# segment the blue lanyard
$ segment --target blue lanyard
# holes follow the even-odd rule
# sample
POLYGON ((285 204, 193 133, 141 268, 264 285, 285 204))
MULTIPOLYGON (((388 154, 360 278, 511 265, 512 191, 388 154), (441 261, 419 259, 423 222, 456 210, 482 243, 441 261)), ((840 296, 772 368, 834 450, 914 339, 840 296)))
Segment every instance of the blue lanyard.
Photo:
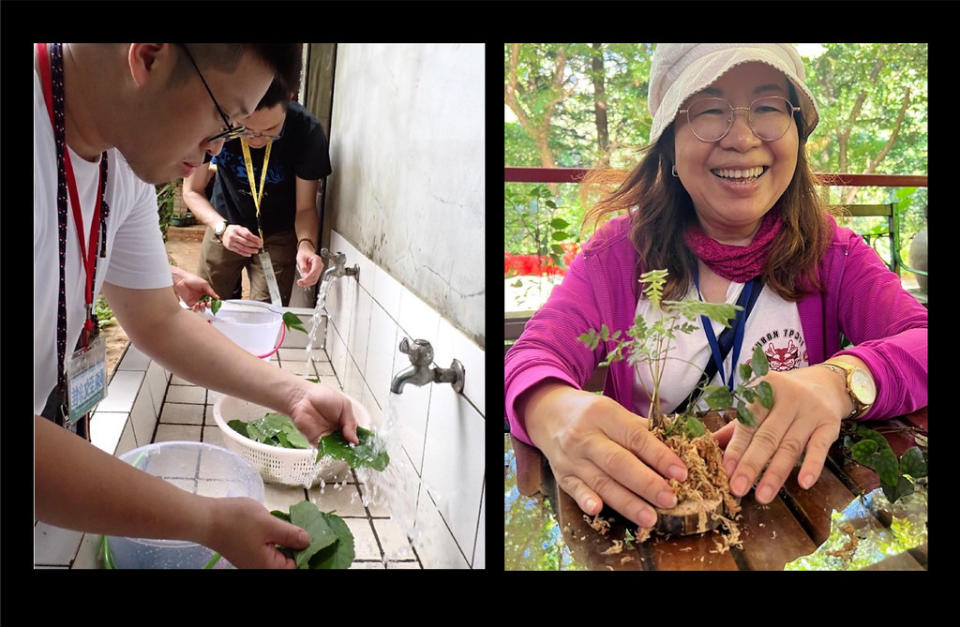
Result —
MULTIPOLYGON (((736 328, 732 350, 731 371, 729 378, 725 376, 723 365, 723 357, 710 320, 707 316, 700 316, 711 349, 712 355, 722 382, 725 381, 732 392, 736 370, 744 335, 746 316, 746 310, 741 310, 736 313, 734 324, 736 328)), ((754 285, 754 281, 749 281, 744 285, 743 292, 739 300, 745 303, 749 303, 754 285)), ((703 301, 699 286, 698 269, 696 263, 693 263, 693 275, 699 298, 703 301)))

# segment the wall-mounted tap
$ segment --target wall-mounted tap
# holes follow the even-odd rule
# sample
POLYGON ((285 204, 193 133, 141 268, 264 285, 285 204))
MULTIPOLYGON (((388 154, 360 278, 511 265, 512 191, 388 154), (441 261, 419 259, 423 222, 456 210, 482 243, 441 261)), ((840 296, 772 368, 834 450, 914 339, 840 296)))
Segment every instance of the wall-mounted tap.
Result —
POLYGON ((346 261, 344 252, 332 253, 326 248, 321 248, 320 255, 324 262, 325 268, 321 276, 320 284, 322 285, 327 281, 347 275, 354 276, 359 280, 359 267, 357 263, 350 267, 346 267, 346 261))
POLYGON ((455 392, 461 393, 463 389, 465 373, 463 366, 457 359, 453 359, 450 368, 431 367, 434 355, 432 347, 428 341, 419 339, 411 341, 404 337, 399 346, 400 351, 408 355, 412 365, 399 373, 393 379, 391 385, 391 392, 397 394, 402 393, 403 386, 409 383, 419 386, 434 382, 443 383, 452 383, 455 392))

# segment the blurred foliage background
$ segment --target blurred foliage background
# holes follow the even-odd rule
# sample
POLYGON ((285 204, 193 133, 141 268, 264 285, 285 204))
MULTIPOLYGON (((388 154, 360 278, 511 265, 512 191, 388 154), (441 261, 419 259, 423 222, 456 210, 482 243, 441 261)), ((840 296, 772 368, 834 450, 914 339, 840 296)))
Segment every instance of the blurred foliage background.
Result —
MULTIPOLYGON (((601 166, 629 169, 635 165, 648 138, 652 117, 647 108, 648 77, 655 44, 546 44, 506 44, 504 48, 505 158, 506 166, 591 168, 601 166)), ((806 83, 817 99, 821 121, 808 140, 807 151, 815 173, 927 174, 927 44, 876 44, 825 43, 797 45, 806 69, 806 83)), ((507 183, 505 187, 505 250, 508 255, 555 255, 560 244, 582 241, 588 234, 578 232, 585 211, 578 196, 578 185, 507 183), (559 218, 570 226, 557 230, 549 226, 559 218)), ((911 239, 926 224, 927 188, 827 187, 825 193, 829 203, 862 204, 896 203, 901 227, 901 254, 905 260, 911 239)), ((879 229, 882 218, 858 218, 849 226, 864 233, 879 229)))

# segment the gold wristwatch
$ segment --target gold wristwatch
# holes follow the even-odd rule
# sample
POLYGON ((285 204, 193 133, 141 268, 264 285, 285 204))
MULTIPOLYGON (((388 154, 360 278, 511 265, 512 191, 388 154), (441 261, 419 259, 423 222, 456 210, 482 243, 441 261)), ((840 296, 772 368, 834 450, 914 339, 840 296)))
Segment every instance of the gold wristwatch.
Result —
POLYGON ((877 392, 875 384, 870 374, 862 368, 854 366, 839 360, 828 360, 820 364, 841 375, 845 381, 846 390, 854 406, 853 412, 843 419, 857 418, 865 414, 876 400, 877 392))

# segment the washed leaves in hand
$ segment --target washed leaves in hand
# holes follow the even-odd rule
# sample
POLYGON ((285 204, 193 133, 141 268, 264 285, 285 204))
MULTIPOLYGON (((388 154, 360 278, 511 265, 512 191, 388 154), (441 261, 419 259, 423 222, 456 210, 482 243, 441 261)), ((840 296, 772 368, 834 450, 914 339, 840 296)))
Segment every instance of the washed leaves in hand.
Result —
POLYGON ((228 421, 228 426, 249 439, 266 444, 286 448, 308 449, 312 447, 306 437, 299 431, 290 417, 283 414, 269 413, 262 418, 248 422, 237 420, 228 421))
POLYGON ((338 430, 321 438, 319 443, 317 461, 324 457, 329 457, 344 461, 352 468, 367 466, 371 467, 379 471, 383 471, 389 463, 389 456, 383 441, 371 431, 358 426, 357 433, 359 444, 355 446, 346 440, 338 430))
POLYGON ((216 315, 218 311, 222 306, 222 302, 220 299, 214 298, 209 295, 202 295, 198 302, 205 302, 209 303, 212 314, 216 315))
POLYGON ((306 334, 307 332, 303 326, 301 321, 297 315, 288 311, 283 314, 282 319, 285 326, 289 329, 294 329, 302 332, 306 334))
POLYGON ((321 512, 314 503, 305 500, 290 507, 289 514, 278 510, 271 511, 271 514, 306 530, 310 537, 310 543, 306 549, 294 550, 283 547, 277 547, 286 555, 294 559, 299 569, 347 569, 355 558, 354 539, 348 527, 342 519, 334 514, 321 512))

